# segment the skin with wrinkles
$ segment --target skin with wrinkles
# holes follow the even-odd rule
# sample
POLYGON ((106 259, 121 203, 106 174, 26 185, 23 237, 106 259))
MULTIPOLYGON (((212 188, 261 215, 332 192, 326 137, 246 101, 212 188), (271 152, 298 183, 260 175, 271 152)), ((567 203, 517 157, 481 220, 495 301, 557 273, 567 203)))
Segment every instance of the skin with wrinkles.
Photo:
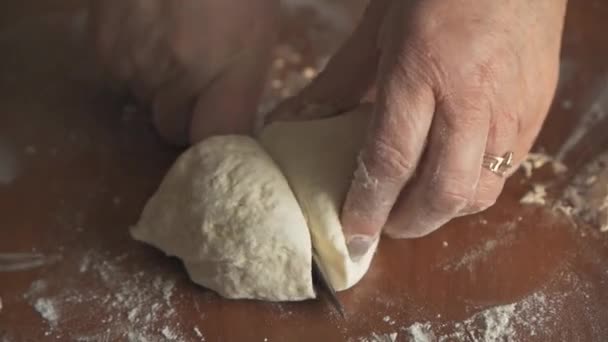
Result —
MULTIPOLYGON (((557 84, 560 46, 567 0, 520 0, 498 1, 461 0, 375 0, 370 3, 357 28, 316 79, 298 95, 281 104, 267 120, 306 120, 335 115, 353 108, 363 101, 372 101, 375 106, 355 173, 342 210, 341 220, 352 257, 363 255, 383 231, 392 237, 413 238, 429 234, 455 217, 478 212, 494 204, 504 185, 504 179, 480 167, 483 154, 501 155, 508 151, 514 152, 516 166, 530 149, 545 119, 557 84)), ((278 0, 231 1, 219 0, 92 0, 93 20, 91 28, 101 59, 117 78, 124 80, 142 101, 151 105, 156 125, 161 135, 174 142, 198 141, 215 133, 247 133, 254 123, 251 115, 259 97, 277 22, 278 0)))
POLYGON ((358 28, 313 83, 295 97, 283 103, 271 116, 270 120, 307 120, 319 115, 328 116, 337 114, 366 99, 376 103, 373 118, 342 213, 342 221, 346 236, 350 238, 351 256, 363 254, 382 230, 393 238, 413 238, 428 234, 455 217, 478 212, 494 204, 504 185, 504 179, 481 167, 483 152, 500 156, 509 150, 514 152, 517 164, 528 152, 547 114, 557 84, 559 56, 566 0, 527 1, 523 0, 501 1, 386 0, 371 2, 358 28), (309 107, 326 108, 315 113, 309 107), (370 182, 378 184, 370 188, 370 182))
POLYGON ((101 63, 116 80, 124 83, 142 104, 150 108, 156 128, 163 138, 174 144, 183 145, 201 140, 207 136, 232 133, 247 134, 253 129, 255 108, 261 95, 263 82, 271 60, 271 54, 278 26, 278 0, 233 1, 217 0, 90 0, 91 19, 90 24, 91 40, 95 45, 101 63))

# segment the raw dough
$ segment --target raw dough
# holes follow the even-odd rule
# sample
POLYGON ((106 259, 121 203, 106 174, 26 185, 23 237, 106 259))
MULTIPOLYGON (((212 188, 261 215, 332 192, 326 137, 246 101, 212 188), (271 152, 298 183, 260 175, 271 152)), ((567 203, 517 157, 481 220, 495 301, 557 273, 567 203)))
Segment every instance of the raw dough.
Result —
POLYGON ((350 261, 339 219, 339 213, 355 167, 356 158, 369 114, 365 108, 338 117, 316 121, 275 123, 263 130, 258 141, 244 136, 223 136, 210 138, 192 147, 181 156, 166 176, 155 195, 148 202, 137 225, 132 230, 133 236, 183 260, 193 281, 230 298, 250 298, 276 301, 308 299, 315 296, 311 276, 311 234, 313 243, 331 283, 338 290, 344 290, 358 282, 368 269, 375 248, 356 262, 350 261))
POLYGON ((351 261, 346 246, 339 218, 339 214, 356 165, 356 159, 361 146, 369 115, 369 107, 362 107, 355 111, 332 118, 321 120, 298 122, 281 122, 273 124, 261 132, 260 139, 261 143, 281 168, 297 198, 306 218, 312 236, 313 244, 319 255, 330 281, 336 290, 344 290, 356 284, 366 272, 376 248, 371 249, 369 253, 356 262, 351 261))
POLYGON ((137 225, 130 230, 134 238, 146 242, 183 261, 192 280, 229 298, 250 298, 274 301, 301 300, 314 297, 311 275, 311 241, 304 217, 285 179, 276 165, 255 140, 242 136, 221 136, 210 138, 192 147, 179 157, 162 182, 158 190, 147 203, 137 225))

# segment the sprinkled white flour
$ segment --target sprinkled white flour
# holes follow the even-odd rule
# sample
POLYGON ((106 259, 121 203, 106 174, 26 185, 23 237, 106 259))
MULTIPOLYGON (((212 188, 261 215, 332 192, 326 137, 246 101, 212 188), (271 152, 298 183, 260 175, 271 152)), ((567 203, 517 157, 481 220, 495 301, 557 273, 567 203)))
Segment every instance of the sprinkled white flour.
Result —
POLYGON ((505 223, 501 226, 495 238, 483 241, 479 245, 473 246, 465 253, 460 257, 439 265, 443 270, 452 272, 459 271, 463 269, 473 272, 478 264, 486 260, 498 247, 507 245, 513 242, 515 238, 514 230, 517 228, 517 222, 515 221, 505 223))
POLYGON ((565 190, 560 200, 555 204, 555 208, 568 215, 578 218, 584 222, 593 226, 602 232, 608 232, 608 152, 605 152, 586 165, 574 178, 565 190))
MULTIPOLYGON (((175 290, 175 280, 142 271, 133 273, 126 268, 128 255, 111 256, 100 252, 88 252, 81 258, 81 262, 76 265, 79 274, 90 281, 101 283, 102 287, 71 286, 70 282, 78 282, 83 280, 77 278, 64 281, 38 280, 34 281, 24 296, 45 321, 49 324, 49 330, 45 333, 59 339, 79 341, 122 340, 142 342, 169 341, 185 341, 187 336, 193 336, 193 327, 183 327, 177 319, 174 302, 182 297, 175 290), (82 308, 88 305, 95 306, 98 311, 95 316, 100 317, 99 322, 82 323, 78 318, 82 308), (82 289, 78 291, 73 288, 82 289)), ((204 340, 204 336, 200 329, 195 330, 198 340, 204 340)))
MULTIPOLYGON (((567 171, 568 169, 566 165, 549 155, 542 153, 529 153, 526 159, 521 164, 520 169, 524 171, 524 176, 528 179, 532 178, 534 171, 542 168, 546 165, 550 165, 554 175, 558 175, 567 171)), ((531 184, 531 188, 520 200, 520 204, 533 205, 538 205, 543 206, 547 204, 547 193, 545 184, 535 182, 531 184)))
POLYGON ((162 335, 166 338, 170 340, 175 340, 178 336, 174 331, 169 328, 170 327, 165 326, 162 330, 162 335))
POLYGON ((506 341, 524 341, 529 337, 538 335, 546 329, 551 330, 552 322, 557 316, 555 307, 561 305, 560 299, 549 299, 541 292, 533 294, 519 302, 505 305, 488 308, 477 313, 464 321, 443 323, 417 322, 401 329, 405 335, 410 337, 411 342, 427 342, 436 341, 440 342, 459 341, 499 342, 506 341))
POLYGON ((39 298, 34 302, 34 307, 39 314, 47 321, 52 328, 56 326, 59 318, 59 314, 53 299, 45 298, 39 298))
POLYGON ((357 340, 359 342, 395 342, 397 338, 398 334, 397 332, 391 332, 393 333, 389 333, 383 334, 373 333, 368 337, 362 337, 357 340))
POLYGON ((430 342, 435 339, 434 335, 430 329, 430 323, 426 323, 422 324, 423 323, 416 322, 406 329, 405 328, 405 332, 409 335, 411 341, 416 342, 430 342))
POLYGON ((4 272, 23 271, 53 264, 62 259, 62 256, 58 254, 45 255, 38 253, 0 253, 0 260, 5 262, 0 263, 0 272, 4 272))
POLYGON ((532 189, 525 194, 520 200, 520 204, 539 205, 545 205, 547 202, 546 196, 547 198, 546 186, 540 183, 536 183, 532 185, 532 189))
POLYGON ((520 167, 523 171, 526 178, 532 178, 534 171, 539 169, 548 164, 551 165, 552 170, 555 174, 559 174, 567 171, 567 167, 561 162, 556 160, 551 156, 544 153, 529 153, 526 158, 521 164, 520 167))
POLYGON ((198 327, 194 327, 193 329, 195 333, 197 336, 197 337, 201 338, 201 341, 204 341, 205 339, 203 335, 198 327))

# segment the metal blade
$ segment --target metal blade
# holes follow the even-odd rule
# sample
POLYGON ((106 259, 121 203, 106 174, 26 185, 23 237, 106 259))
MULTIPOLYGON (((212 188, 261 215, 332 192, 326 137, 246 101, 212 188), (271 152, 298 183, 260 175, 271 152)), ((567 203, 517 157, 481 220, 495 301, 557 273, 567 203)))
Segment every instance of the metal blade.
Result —
POLYGON ((340 315, 343 318, 345 318, 345 312, 343 307, 337 297, 335 290, 329 281, 328 278, 323 270, 322 265, 319 260, 319 258, 315 250, 313 248, 312 255, 312 261, 313 277, 315 278, 317 287, 322 291, 317 291, 317 296, 322 292, 328 297, 328 299, 334 308, 340 315))

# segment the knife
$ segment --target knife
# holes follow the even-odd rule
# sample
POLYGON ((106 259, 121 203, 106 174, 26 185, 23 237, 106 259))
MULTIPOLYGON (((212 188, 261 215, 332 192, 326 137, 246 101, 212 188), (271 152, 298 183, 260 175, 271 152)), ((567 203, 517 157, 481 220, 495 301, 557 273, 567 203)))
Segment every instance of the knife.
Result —
POLYGON ((312 266, 313 280, 315 284, 315 291, 318 296, 325 296, 329 300, 333 307, 340 315, 344 320, 346 317, 344 309, 342 305, 337 297, 336 292, 330 282, 325 271, 324 271, 318 255, 313 247, 312 254, 312 266))

